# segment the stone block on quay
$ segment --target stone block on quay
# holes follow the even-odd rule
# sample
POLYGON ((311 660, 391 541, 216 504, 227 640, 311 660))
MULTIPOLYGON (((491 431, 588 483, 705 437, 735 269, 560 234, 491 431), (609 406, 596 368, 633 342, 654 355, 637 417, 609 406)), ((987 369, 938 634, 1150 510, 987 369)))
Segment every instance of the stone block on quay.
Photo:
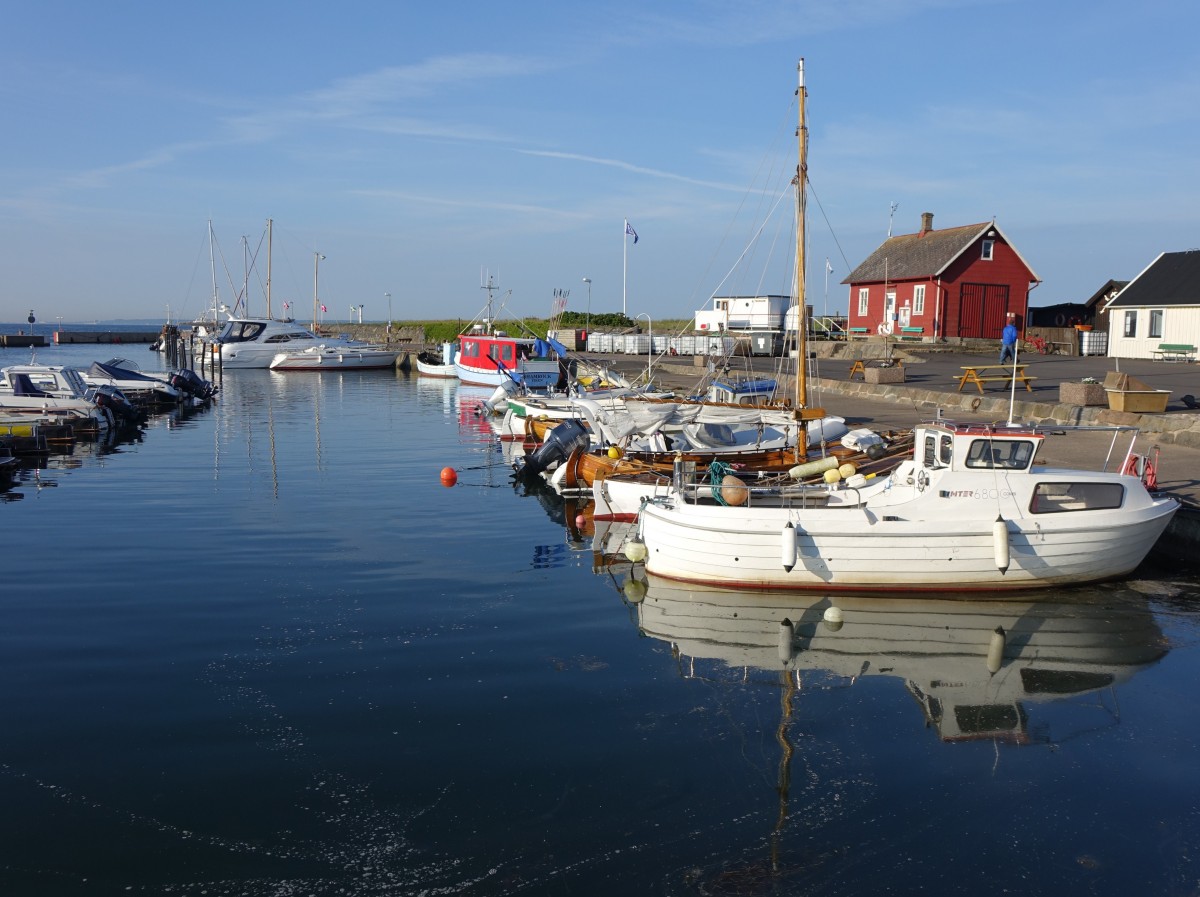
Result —
POLYGON ((905 372, 903 367, 899 365, 888 367, 866 367, 864 371, 864 379, 866 383, 878 384, 901 383, 905 382, 905 372))

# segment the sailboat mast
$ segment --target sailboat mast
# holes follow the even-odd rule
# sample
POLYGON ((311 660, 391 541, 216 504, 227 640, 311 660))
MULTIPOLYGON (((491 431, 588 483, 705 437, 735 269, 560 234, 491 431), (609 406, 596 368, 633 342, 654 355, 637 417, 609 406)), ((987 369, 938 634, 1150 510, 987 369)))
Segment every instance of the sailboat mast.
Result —
POLYGON ((215 267, 214 240, 214 234, 210 218, 208 225, 209 242, 210 256, 210 265, 213 291, 211 302, 214 322, 217 321, 219 295, 215 267))
POLYGON ((272 219, 267 219, 268 254, 265 293, 266 291, 266 315, 269 320, 272 316, 271 295, 271 274, 272 252, 272 227, 273 223, 272 219))
POLYGON ((797 214, 797 244, 795 258, 797 357, 795 408, 807 407, 806 289, 805 278, 806 209, 807 152, 806 91, 804 80, 804 58, 798 61, 798 86, 797 90, 798 112, 798 160, 796 180, 797 214))

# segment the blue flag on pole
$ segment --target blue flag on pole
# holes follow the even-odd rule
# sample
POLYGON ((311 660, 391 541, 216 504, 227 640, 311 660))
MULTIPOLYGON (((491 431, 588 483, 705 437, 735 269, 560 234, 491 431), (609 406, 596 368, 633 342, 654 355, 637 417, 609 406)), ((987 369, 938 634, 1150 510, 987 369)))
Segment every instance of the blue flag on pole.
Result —
POLYGON ((628 235, 632 235, 634 244, 638 243, 638 234, 634 229, 631 224, 626 221, 626 228, 625 233, 628 235))

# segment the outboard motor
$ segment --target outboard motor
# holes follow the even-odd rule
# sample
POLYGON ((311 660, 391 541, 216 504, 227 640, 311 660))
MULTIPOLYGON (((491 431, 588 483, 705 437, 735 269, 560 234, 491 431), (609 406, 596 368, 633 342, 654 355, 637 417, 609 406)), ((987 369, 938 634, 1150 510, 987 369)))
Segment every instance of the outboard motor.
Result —
POLYGON ((120 390, 110 385, 99 385, 90 389, 89 394, 93 402, 99 407, 109 412, 117 422, 125 424, 138 423, 146 417, 146 413, 142 410, 136 408, 120 390))
POLYGON ((536 476, 552 465, 566 461, 576 449, 586 448, 590 442, 590 435, 582 422, 577 419, 566 419, 549 431, 544 442, 535 452, 516 461, 516 471, 518 476, 536 476))
POLYGON ((170 384, 193 398, 203 401, 210 400, 217 391, 217 387, 207 380, 203 379, 190 369, 182 368, 170 376, 170 384))

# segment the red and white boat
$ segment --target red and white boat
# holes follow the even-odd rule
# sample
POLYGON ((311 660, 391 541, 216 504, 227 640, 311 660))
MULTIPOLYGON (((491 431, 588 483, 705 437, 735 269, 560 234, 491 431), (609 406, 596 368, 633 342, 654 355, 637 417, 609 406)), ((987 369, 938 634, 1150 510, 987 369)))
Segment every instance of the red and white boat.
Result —
POLYGON ((528 391, 546 391, 563 383, 566 377, 564 362, 568 349, 556 340, 510 336, 502 330, 489 333, 481 332, 463 334, 460 338, 460 346, 455 365, 460 382, 471 385, 498 386, 514 384, 528 391))

